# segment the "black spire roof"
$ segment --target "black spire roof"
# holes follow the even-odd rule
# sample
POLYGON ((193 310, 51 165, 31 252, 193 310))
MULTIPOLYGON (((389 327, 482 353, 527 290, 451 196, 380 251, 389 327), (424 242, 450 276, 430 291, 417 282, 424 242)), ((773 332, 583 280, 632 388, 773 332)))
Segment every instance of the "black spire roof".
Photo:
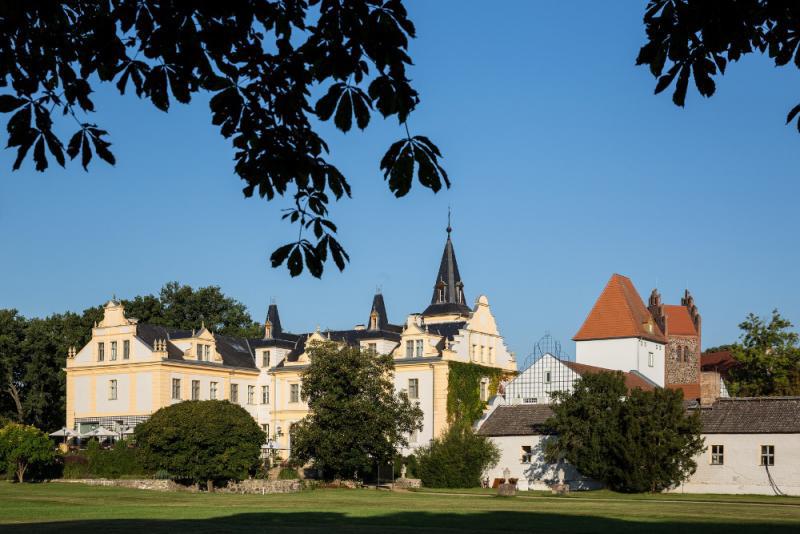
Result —
POLYGON ((367 324, 369 325, 369 330, 383 330, 388 324, 388 319, 385 305, 383 297, 381 293, 377 292, 374 296, 370 315, 370 319, 367 324), (373 325, 372 318, 375 313, 377 316, 377 324, 373 325))
POLYGON ((431 303, 424 311, 422 315, 430 315, 459 313, 467 315, 471 310, 465 303, 463 287, 451 238, 452 229, 448 220, 447 237, 439 269, 435 283, 431 303))
POLYGON ((268 308, 267 316, 267 320, 271 325, 271 337, 276 338, 280 337, 280 334, 282 334, 282 329, 279 315, 277 306, 275 303, 271 303, 268 308))

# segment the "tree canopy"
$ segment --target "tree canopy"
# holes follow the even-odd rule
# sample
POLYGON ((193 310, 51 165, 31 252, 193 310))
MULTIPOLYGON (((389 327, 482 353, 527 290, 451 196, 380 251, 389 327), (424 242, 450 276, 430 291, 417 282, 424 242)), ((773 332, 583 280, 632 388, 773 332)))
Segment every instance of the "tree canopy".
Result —
POLYGON ((266 440, 266 435, 243 407, 226 401, 209 400, 205 401, 184 401, 158 410, 145 422, 137 425, 134 435, 142 467, 152 472, 166 469, 173 477, 200 483, 206 483, 209 490, 213 488, 213 484, 233 479, 238 480, 245 478, 259 466, 261 446, 266 440))
POLYGON ((334 236, 338 228, 328 217, 328 202, 352 194, 348 180, 330 160, 328 145, 319 133, 317 123, 331 121, 339 130, 366 129, 375 110, 384 118, 395 117, 404 127, 402 137, 390 146, 379 165, 391 191, 400 198, 409 192, 415 174, 421 185, 434 191, 450 184, 437 147, 427 136, 410 134, 407 119, 421 101, 407 75, 409 39, 415 37, 415 28, 401 0, 312 0, 305 2, 234 0, 223 2, 188 2, 155 0, 72 0, 58 3, 0 2, 0 87, 8 88, 0 97, 0 112, 12 113, 7 123, 8 147, 18 150, 13 169, 18 169, 30 152, 37 171, 45 171, 52 160, 62 166, 79 156, 85 170, 95 155, 109 164, 115 164, 109 133, 89 117, 96 108, 91 93, 98 84, 112 84, 120 94, 134 94, 166 112, 173 103, 188 104, 197 92, 209 93, 211 121, 234 148, 234 171, 245 183, 244 194, 272 200, 276 195, 293 199, 283 218, 301 226, 299 239, 275 250, 270 259, 274 267, 285 263, 293 277, 306 269, 319 278, 329 256, 341 271, 350 258, 334 236), (75 130, 66 137, 60 132, 71 124, 75 130))
MULTIPOLYGON (((792 64, 800 69, 800 37, 797 30, 800 19, 800 4, 778 0, 650 0, 644 16, 647 41, 641 48, 636 61, 637 65, 646 65, 657 80, 655 94, 664 91, 674 83, 672 99, 677 106, 684 106, 690 78, 694 79, 695 88, 703 97, 711 97, 716 91, 715 77, 724 75, 727 67, 747 54, 756 53, 766 54, 778 67, 792 64)), ((800 131, 800 103, 789 110, 786 120, 787 124, 797 118, 797 127, 800 131)))
POLYGON ((311 462, 325 479, 355 479, 377 464, 390 461, 397 450, 408 445, 408 435, 415 430, 421 430, 423 412, 416 403, 412 403, 405 392, 395 393, 393 380, 394 364, 390 355, 384 355, 347 346, 339 347, 333 343, 322 343, 309 347, 310 365, 302 372, 302 398, 308 402, 309 414, 291 429, 292 443, 292 460, 300 463, 311 462))
POLYGON ((480 486, 481 477, 485 470, 496 465, 500 458, 500 450, 486 437, 477 435, 467 421, 452 423, 444 435, 434 439, 426 446, 420 448, 416 453, 418 464, 417 470, 424 486, 439 488, 463 488, 480 486))
POLYGON ((573 392, 560 391, 553 394, 553 417, 547 421, 548 431, 558 436, 545 444, 545 458, 552 463, 565 461, 571 464, 583 475, 603 482, 612 490, 625 492, 655 492, 674 487, 689 477, 696 469, 695 456, 704 450, 698 414, 687 415, 683 403, 682 391, 659 388, 652 391, 626 390, 623 373, 617 372, 603 372, 586 375, 576 381, 573 392))
POLYGON ((792 323, 774 310, 768 322, 752 313, 738 326, 742 331, 740 342, 733 346, 733 356, 739 364, 730 370, 730 392, 737 396, 800 395, 800 349, 797 332, 791 331, 792 323))
POLYGON ((13 423, 9 423, 0 429, 0 463, 4 468, 13 473, 17 481, 21 483, 25 480, 25 475, 31 467, 40 468, 55 462, 54 446, 47 435, 35 427, 13 423))

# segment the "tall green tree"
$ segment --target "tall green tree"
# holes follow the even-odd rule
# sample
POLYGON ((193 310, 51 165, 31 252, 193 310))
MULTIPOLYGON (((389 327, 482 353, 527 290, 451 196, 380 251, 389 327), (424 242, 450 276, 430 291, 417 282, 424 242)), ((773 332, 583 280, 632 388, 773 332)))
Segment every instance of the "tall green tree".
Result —
POLYGON ((270 258, 274 268, 285 263, 293 277, 305 268, 319 278, 329 257, 341 271, 349 257, 335 237, 337 229, 328 214, 329 201, 350 195, 350 184, 328 157, 328 145, 319 132, 319 123, 330 121, 343 132, 367 127, 375 111, 384 118, 397 117, 401 138, 390 146, 379 164, 391 191, 400 198, 409 192, 415 175, 421 186, 437 191, 450 182, 440 163, 441 152, 426 136, 410 134, 407 119, 421 100, 407 75, 409 41, 416 31, 401 0, 320 0, 281 2, 258 0, 230 0, 223 2, 182 2, 174 0, 71 0, 57 3, 0 2, 0 75, 5 94, 0 95, 0 112, 13 113, 8 121, 8 147, 16 149, 15 171, 30 153, 38 171, 44 171, 53 160, 60 165, 78 157, 86 170, 94 155, 112 165, 117 161, 111 151, 110 134, 87 115, 95 110, 94 87, 111 83, 120 94, 134 94, 166 112, 172 103, 188 104, 196 93, 209 94, 211 122, 234 147, 234 172, 245 182, 244 193, 272 200, 275 196, 290 196, 293 204, 283 218, 301 227, 299 239, 277 249, 270 258), (71 127, 79 125, 70 138, 61 137, 60 125, 71 127))
POLYGON ((261 446, 266 442, 266 436, 250 414, 240 406, 226 401, 211 400, 207 401, 186 401, 159 409, 145 422, 136 426, 134 437, 138 447, 139 459, 144 469, 153 472, 164 469, 176 478, 190 480, 197 483, 205 483, 208 489, 212 490, 215 483, 220 484, 228 480, 240 480, 245 478, 257 468, 260 462, 261 446))
POLYGON ((798 346, 798 334, 790 329, 794 326, 789 320, 781 316, 778 310, 773 310, 771 318, 767 321, 751 313, 739 326, 742 331, 740 342, 733 348, 733 355, 739 364, 730 370, 730 392, 737 396, 800 395, 800 346, 798 346))
POLYGON ((25 412, 23 407, 24 371, 24 356, 21 347, 25 335, 26 321, 15 309, 0 309, 0 414, 20 422, 25 419, 25 412))
POLYGON ((704 450, 700 421, 697 413, 687 416, 681 391, 660 388, 650 391, 635 390, 626 391, 623 374, 619 372, 604 372, 584 376, 576 382, 572 393, 562 391, 554 394, 553 416, 547 423, 548 430, 558 437, 545 445, 545 457, 550 462, 556 463, 565 461, 573 465, 582 475, 601 481, 613 490, 625 492, 655 492, 674 487, 689 477, 696 469, 695 457, 704 450))
POLYGON ((391 356, 365 352, 353 347, 338 347, 333 342, 312 345, 308 350, 311 362, 302 374, 302 398, 308 402, 309 414, 292 428, 292 459, 299 463, 312 462, 325 479, 341 478, 345 479, 356 478, 378 463, 386 463, 393 458, 397 450, 408 445, 408 435, 415 430, 421 430, 423 413, 417 403, 412 403, 405 392, 395 393, 393 381, 394 364, 391 356))

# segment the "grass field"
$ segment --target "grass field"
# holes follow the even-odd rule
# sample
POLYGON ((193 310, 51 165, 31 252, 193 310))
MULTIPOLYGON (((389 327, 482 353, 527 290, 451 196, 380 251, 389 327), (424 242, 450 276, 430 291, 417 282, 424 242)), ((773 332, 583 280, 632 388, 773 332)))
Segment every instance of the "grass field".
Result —
POLYGON ((632 496, 603 492, 580 493, 565 498, 537 494, 503 498, 479 492, 393 492, 370 490, 319 490, 293 494, 260 496, 217 494, 164 493, 149 491, 53 483, 18 485, 0 481, 0 531, 5 532, 123 532, 154 533, 255 531, 284 532, 548 532, 595 532, 702 533, 800 532, 800 498, 777 498, 757 496, 672 495, 632 496))

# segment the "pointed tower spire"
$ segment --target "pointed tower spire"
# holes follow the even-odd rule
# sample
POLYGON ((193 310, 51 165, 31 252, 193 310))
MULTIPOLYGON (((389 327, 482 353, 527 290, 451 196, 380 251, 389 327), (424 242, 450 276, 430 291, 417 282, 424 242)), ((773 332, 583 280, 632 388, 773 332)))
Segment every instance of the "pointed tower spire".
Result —
POLYGON ((469 314, 470 310, 465 301, 462 283, 451 238, 452 228, 450 218, 450 211, 448 210, 447 238, 435 283, 431 303, 422 315, 453 314, 451 313, 469 314))
POLYGON ((374 296, 368 324, 368 330, 383 330, 388 323, 388 318, 382 293, 378 290, 374 296))
POLYGON ((282 329, 277 304, 271 302, 268 308, 267 316, 265 324, 265 339, 271 339, 280 336, 282 329))

